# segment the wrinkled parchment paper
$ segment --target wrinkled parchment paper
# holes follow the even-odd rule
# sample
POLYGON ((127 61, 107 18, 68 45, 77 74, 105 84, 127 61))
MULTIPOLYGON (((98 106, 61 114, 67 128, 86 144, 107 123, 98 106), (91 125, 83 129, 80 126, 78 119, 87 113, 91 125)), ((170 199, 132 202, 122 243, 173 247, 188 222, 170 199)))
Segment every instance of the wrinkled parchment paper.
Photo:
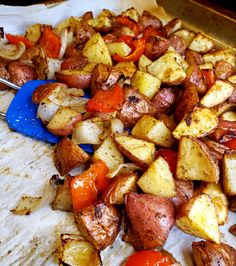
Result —
MULTIPOLYGON (((50 206, 55 191, 47 184, 52 175, 57 173, 53 163, 52 155, 53 147, 44 143, 23 136, 15 132, 9 130, 5 121, 0 121, 0 266, 15 266, 22 265, 26 266, 53 265, 57 265, 56 250, 58 247, 61 233, 79 233, 74 223, 73 215, 69 213, 58 211, 53 211, 50 206), (24 195, 42 198, 37 209, 28 216, 15 215, 10 211, 16 207, 20 199, 24 195)), ((94 11, 95 15, 104 8, 119 12, 134 5, 140 13, 144 9, 148 10, 162 18, 166 23, 167 19, 164 11, 156 6, 155 1, 151 0, 144 1, 140 0, 123 0, 119 1, 113 0, 102 0, 98 1, 94 0, 85 1, 81 0, 72 0, 62 3, 49 6, 39 5, 24 7, 9 7, 0 5, 0 26, 4 27, 5 32, 15 34, 24 33, 26 26, 35 23, 41 23, 54 25, 69 16, 79 16, 89 10, 94 11)), ((183 265, 192 266, 191 242, 201 240, 186 234, 174 227, 169 236, 165 249, 172 253, 183 265)), ((105 266, 120 266, 124 259, 133 252, 133 248, 121 241, 121 233, 113 245, 101 253, 103 264, 105 266)), ((220 227, 222 235, 222 241, 236 247, 235 237, 228 233, 228 229, 235 221, 236 215, 230 212, 227 225, 220 227)), ((12 91, 4 91, 0 93, 0 110, 6 110, 10 100, 14 95, 12 91)))

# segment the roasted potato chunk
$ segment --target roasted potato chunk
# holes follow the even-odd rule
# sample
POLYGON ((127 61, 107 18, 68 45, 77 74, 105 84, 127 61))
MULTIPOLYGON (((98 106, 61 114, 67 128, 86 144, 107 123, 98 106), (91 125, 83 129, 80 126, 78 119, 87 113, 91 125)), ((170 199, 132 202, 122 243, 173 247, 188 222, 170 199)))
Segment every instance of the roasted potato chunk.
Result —
POLYGON ((135 192, 137 191, 137 187, 138 175, 135 173, 127 173, 125 174, 121 174, 115 177, 115 179, 108 187, 103 195, 103 197, 104 201, 109 203, 112 204, 118 204, 120 205, 125 203, 124 198, 125 195, 130 192, 135 192))
POLYGON ((153 61, 156 60, 166 52, 170 45, 171 44, 170 41, 162 37, 158 36, 152 36, 150 37, 149 37, 146 43, 146 44, 145 52, 144 53, 146 57, 153 61))
POLYGON ((202 53, 206 53, 212 50, 214 46, 214 44, 213 40, 209 38, 205 35, 200 32, 198 32, 195 36, 192 41, 189 45, 188 48, 196 52, 202 53))
POLYGON ((164 158, 160 156, 149 166, 149 167, 143 174, 138 181, 138 184, 140 188, 141 188, 143 192, 158 196, 170 198, 174 197, 176 194, 175 188, 175 184, 172 173, 171 172, 168 164, 164 158))
POLYGON ((187 63, 178 53, 174 52, 168 52, 166 53, 151 64, 147 68, 149 73, 154 76, 161 80, 164 83, 170 85, 176 85, 180 84, 184 81, 186 77, 185 68, 187 67, 187 63))
POLYGON ((80 265, 81 266, 85 266, 89 265, 94 266, 100 266, 101 264, 99 253, 88 241, 81 236, 80 235, 68 234, 62 234, 61 237, 61 245, 59 251, 59 261, 60 265, 76 266, 80 265))
POLYGON ((120 164, 124 163, 124 159, 122 154, 119 150, 117 146, 114 142, 112 138, 113 137, 109 137, 107 138, 106 138, 95 152, 92 158, 93 161, 101 160, 105 162, 110 171, 111 172, 115 170, 120 164))
POLYGON ((194 259, 196 266, 216 266, 214 265, 223 266, 234 266, 236 263, 236 250, 228 244, 224 243, 219 244, 213 243, 209 241, 201 241, 199 242, 194 242, 192 243, 192 247, 194 259))
POLYGON ((75 213, 75 220, 80 230, 87 240, 91 242, 98 250, 102 250, 113 243, 119 231, 120 219, 120 215, 115 207, 107 203, 96 203, 85 208, 79 213, 75 213))
POLYGON ((179 145, 178 156, 176 174, 177 178, 181 180, 200 180, 208 182, 218 182, 220 173, 218 163, 211 153, 208 147, 202 142, 200 140, 187 137, 181 137, 179 145))
POLYGON ((175 30, 174 35, 175 35, 181 38, 182 40, 185 44, 187 46, 191 43, 195 35, 195 33, 186 29, 180 29, 176 31, 175 30))
POLYGON ((112 60, 110 54, 106 45, 103 39, 99 33, 96 33, 85 45, 83 49, 83 56, 87 57, 89 62, 92 63, 103 63, 105 64, 112 65, 112 60))
POLYGON ((57 210, 68 211, 68 212, 72 211, 72 200, 71 196, 70 185, 71 177, 68 175, 65 177, 64 184, 58 188, 56 195, 52 203, 52 208, 53 210, 57 210))
POLYGON ((218 60, 220 61, 216 61, 215 68, 215 73, 217 78, 220 79, 226 79, 233 75, 235 72, 235 68, 229 63, 223 60, 218 60))
POLYGON ((154 143, 160 146, 166 147, 170 147, 173 145, 174 141, 171 131, 168 129, 162 120, 158 120, 153 117, 149 115, 143 115, 138 121, 133 128, 131 132, 134 137, 146 140, 154 143))
POLYGON ((220 183, 203 183, 195 192, 195 194, 200 194, 204 193, 209 195, 210 196, 215 207, 217 217, 218 225, 222 225, 226 222, 228 214, 228 201, 225 195, 222 190, 221 185, 220 183))
POLYGON ((138 69, 143 72, 147 72, 147 66, 151 64, 152 62, 150 59, 143 54, 143 56, 142 54, 138 61, 138 69))
POLYGON ((89 155, 74 142, 68 138, 64 137, 57 145, 54 154, 54 159, 55 165, 57 169, 62 176, 66 174, 76 167, 77 167, 86 162, 90 157, 89 155))
POLYGON ((120 134, 114 134, 114 139, 120 151, 125 155, 132 161, 136 163, 141 167, 145 169, 146 168, 150 165, 154 158, 155 146, 153 143, 135 138, 131 136, 127 136, 120 134))
POLYGON ((200 194, 202 195, 197 195, 192 198, 183 205, 178 212, 176 216, 176 225, 183 231, 188 234, 208 240, 212 241, 218 244, 220 243, 220 234, 218 226, 216 213, 214 205, 209 195, 205 194, 200 194))
POLYGON ((172 35, 173 33, 181 29, 182 27, 182 21, 180 19, 176 18, 173 19, 167 23, 164 27, 167 37, 168 36, 172 35))
POLYGON ((115 65, 115 69, 120 72, 127 78, 132 78, 132 77, 136 71, 137 69, 135 64, 133 64, 135 63, 131 61, 129 62, 119 62, 119 63, 115 65))
POLYGON ((162 247, 167 239, 170 231, 174 223, 174 207, 172 202, 168 199, 163 197, 150 195, 146 194, 128 193, 125 197, 125 207, 129 223, 129 230, 134 234, 134 238, 131 243, 135 249, 153 249, 157 247, 162 247))
POLYGON ((215 110, 209 108, 201 107, 196 106, 193 110, 193 111, 185 115, 185 116, 177 126, 173 132, 174 137, 180 140, 181 136, 189 136, 197 138, 207 136, 217 128, 219 122, 217 114, 215 110))
POLYGON ((236 196, 236 183, 235 179, 236 179, 235 173, 236 165, 236 152, 231 151, 227 151, 224 156, 223 161, 223 184, 224 192, 229 196, 236 196))

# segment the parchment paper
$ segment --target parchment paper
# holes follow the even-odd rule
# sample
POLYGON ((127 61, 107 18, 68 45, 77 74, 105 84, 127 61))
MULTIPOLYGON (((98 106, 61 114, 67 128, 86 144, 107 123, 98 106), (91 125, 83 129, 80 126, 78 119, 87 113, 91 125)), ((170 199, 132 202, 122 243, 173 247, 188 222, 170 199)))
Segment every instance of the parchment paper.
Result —
MULTIPOLYGON (((50 206, 54 193, 53 189, 47 184, 52 175, 58 173, 53 164, 52 155, 53 147, 48 145, 20 135, 9 130, 5 122, 0 120, 0 266, 15 266, 22 265, 26 266, 53 265, 57 265, 55 252, 59 244, 59 238, 61 233, 79 233, 74 223, 73 215, 69 213, 58 211, 53 211, 50 206), (42 196, 43 200, 37 210, 32 213, 28 216, 21 216, 12 214, 10 210, 14 209, 23 195, 38 196, 42 196)), ((0 5, 0 26, 4 27, 5 32, 14 34, 24 33, 26 26, 35 23, 46 23, 54 25, 69 16, 80 16, 86 11, 91 10, 96 14, 104 8, 119 12, 129 7, 134 6, 141 12, 146 9, 162 17, 165 23, 168 18, 162 9, 157 9, 155 1, 151 0, 144 1, 140 0, 135 1, 129 0, 102 0, 98 1, 94 0, 85 1, 81 0, 72 0, 56 5, 49 6, 39 5, 24 7, 9 7, 0 5)), ((187 235, 174 226, 169 236, 165 249, 172 253, 183 265, 189 266, 193 265, 191 253, 191 243, 200 239, 187 235)), ((103 264, 105 266, 119 266, 126 257, 133 252, 133 248, 121 241, 120 234, 113 245, 101 253, 103 264)), ((235 221, 236 215, 230 212, 227 225, 219 227, 222 233, 222 240, 236 248, 236 244, 235 237, 228 233, 228 229, 235 221)), ((12 91, 4 91, 0 93, 0 106, 1 110, 6 110, 10 100, 14 95, 12 91)))

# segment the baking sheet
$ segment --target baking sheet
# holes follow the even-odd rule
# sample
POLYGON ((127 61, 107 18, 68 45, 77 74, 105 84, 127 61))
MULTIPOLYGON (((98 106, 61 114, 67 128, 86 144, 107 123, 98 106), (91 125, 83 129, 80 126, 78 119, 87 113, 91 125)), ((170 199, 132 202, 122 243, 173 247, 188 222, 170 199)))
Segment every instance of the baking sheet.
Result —
MULTIPOLYGON (((53 147, 20 135, 9 130, 5 122, 0 120, 0 241, 0 266, 15 266, 22 265, 26 266, 53 265, 57 265, 56 255, 55 253, 59 243, 59 238, 61 233, 79 233, 74 223, 72 214, 59 211, 53 211, 49 205, 53 197, 54 191, 48 186, 48 182, 51 176, 57 173, 53 163, 52 156, 53 147), (21 216, 13 215, 10 210, 14 208, 23 195, 28 195, 37 197, 41 195, 43 199, 37 210, 28 216, 21 216)), ((101 0, 100 1, 92 0, 85 2, 81 0, 71 0, 58 5, 48 6, 40 5, 25 7, 12 7, 0 6, 0 26, 4 26, 5 32, 14 33, 23 33, 27 25, 35 23, 46 23, 54 25, 70 15, 79 16, 88 10, 92 10, 96 14, 103 8, 107 8, 117 13, 129 7, 134 6, 141 12, 146 9, 159 16, 166 22, 168 18, 162 9, 157 9, 156 2, 152 0, 146 1, 138 0, 134 1, 101 0)), ((174 226, 171 232, 164 248, 170 252, 181 262, 183 266, 192 266, 191 242, 201 240, 187 235, 174 226)), ((105 266, 119 266, 126 257, 133 252, 133 248, 129 245, 121 241, 120 235, 113 245, 101 253, 103 264, 105 266)), ((228 233, 228 228, 235 222, 236 214, 229 213, 228 223, 224 226, 220 228, 222 235, 222 241, 236 247, 235 237, 228 233)), ((0 92, 0 106, 1 110, 6 110, 9 100, 13 97, 13 93, 8 91, 0 92)))

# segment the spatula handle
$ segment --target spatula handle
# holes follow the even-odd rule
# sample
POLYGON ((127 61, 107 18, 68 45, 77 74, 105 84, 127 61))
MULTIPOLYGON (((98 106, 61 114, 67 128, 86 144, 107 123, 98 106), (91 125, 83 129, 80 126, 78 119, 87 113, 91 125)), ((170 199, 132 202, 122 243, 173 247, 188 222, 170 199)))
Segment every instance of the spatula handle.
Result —
POLYGON ((20 88, 20 87, 13 83, 9 81, 2 78, 0 78, 0 83, 1 83, 10 87, 16 90, 19 90, 20 88))

